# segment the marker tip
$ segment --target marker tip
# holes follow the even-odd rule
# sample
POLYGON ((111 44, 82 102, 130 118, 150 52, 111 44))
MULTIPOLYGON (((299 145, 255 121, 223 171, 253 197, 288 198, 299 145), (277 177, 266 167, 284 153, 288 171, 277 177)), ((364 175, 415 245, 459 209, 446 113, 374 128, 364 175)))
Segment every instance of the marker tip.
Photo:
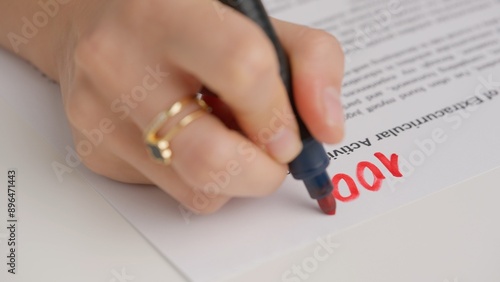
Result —
POLYGON ((336 202, 334 196, 331 194, 321 199, 317 200, 319 206, 324 213, 328 215, 335 215, 336 211, 336 202))

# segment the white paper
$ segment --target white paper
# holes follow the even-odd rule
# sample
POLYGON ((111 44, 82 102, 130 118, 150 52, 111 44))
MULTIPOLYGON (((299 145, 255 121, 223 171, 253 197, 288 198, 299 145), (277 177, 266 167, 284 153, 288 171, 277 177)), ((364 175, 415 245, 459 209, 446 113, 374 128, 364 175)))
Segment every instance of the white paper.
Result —
MULTIPOLYGON (((343 96, 347 122, 347 133, 343 144, 325 147, 334 158, 327 171, 333 176, 341 172, 351 176, 357 184, 360 197, 349 202, 338 202, 337 214, 331 217, 320 214, 301 183, 288 178, 277 193, 262 199, 235 199, 218 213, 208 216, 187 215, 180 210, 178 204, 157 188, 121 184, 96 175, 79 164, 72 173, 81 173, 92 187, 98 191, 168 259, 192 281, 218 281, 329 234, 338 232, 500 165, 500 132, 498 128, 500 95, 492 96, 500 91, 500 1, 483 0, 471 1, 390 0, 378 1, 342 1, 270 0, 266 4, 276 17, 329 30, 343 42, 347 54, 343 96), (375 192, 363 188, 356 177, 356 165, 363 160, 376 165, 386 178, 381 189, 375 192), (393 136, 378 140, 377 134, 411 122, 417 123, 424 116, 450 107, 458 109, 464 100, 479 106, 470 106, 393 136), (387 155, 398 154, 402 178, 396 178, 373 156, 377 151, 387 155), (345 146, 360 148, 351 152, 345 146)), ((30 66, 2 50, 0 56, 0 72, 1 98, 8 102, 33 128, 63 155, 67 155, 68 146, 73 146, 69 129, 63 113, 58 87, 49 82, 30 66)), ((338 187, 341 195, 349 196, 345 183, 338 187)), ((283 281, 295 277, 291 274, 283 277, 283 281)), ((470 193, 482 193, 480 187, 470 193)), ((368 184, 372 179, 366 173, 368 184)), ((53 159, 46 162, 52 166, 53 159)))

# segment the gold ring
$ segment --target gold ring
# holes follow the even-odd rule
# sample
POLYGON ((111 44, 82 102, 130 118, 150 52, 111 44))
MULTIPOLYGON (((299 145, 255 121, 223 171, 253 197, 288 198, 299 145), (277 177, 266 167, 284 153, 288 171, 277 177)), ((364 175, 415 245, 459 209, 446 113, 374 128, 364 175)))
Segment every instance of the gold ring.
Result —
POLYGON ((192 97, 187 97, 175 103, 168 109, 158 114, 153 121, 147 128, 145 132, 144 139, 150 154, 157 161, 165 165, 169 165, 172 160, 172 152, 170 148, 170 141, 184 128, 210 110, 209 108, 203 100, 192 97), (158 136, 158 132, 167 121, 181 112, 187 105, 192 103, 195 103, 201 108, 190 113, 184 117, 163 136, 162 137, 158 136))

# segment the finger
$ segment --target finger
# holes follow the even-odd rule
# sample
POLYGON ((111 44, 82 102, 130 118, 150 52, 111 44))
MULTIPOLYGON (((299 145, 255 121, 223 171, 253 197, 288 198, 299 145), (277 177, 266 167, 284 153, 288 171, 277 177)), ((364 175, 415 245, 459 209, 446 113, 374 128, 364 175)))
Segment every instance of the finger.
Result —
POLYGON ((208 114, 183 129, 171 142, 171 148, 174 155, 172 165, 179 174, 189 185, 207 193, 218 193, 230 196, 251 197, 268 195, 276 190, 283 180, 286 174, 286 167, 276 162, 256 146, 238 133, 228 129, 216 118, 208 114))
POLYGON ((342 82, 344 63, 343 53, 337 40, 326 32, 274 19, 273 24, 284 47, 288 52, 292 69, 294 96, 300 115, 313 135, 322 142, 331 143, 339 142, 343 138, 344 124, 343 109, 340 100, 340 91, 342 82))
MULTIPOLYGON (((207 113, 184 128, 170 141, 171 149, 174 154, 171 166, 188 186, 203 191, 210 191, 214 189, 222 195, 231 196, 259 196, 266 195, 274 191, 282 181, 285 175, 285 167, 277 162, 258 147, 239 134, 229 129, 217 118, 207 113), (214 178, 221 173, 225 176, 230 175, 229 183, 219 184, 214 178), (219 186, 214 188, 214 183, 219 186)), ((173 104, 172 97, 188 96, 190 85, 182 85, 182 79, 177 79, 176 75, 172 74, 167 82, 161 85, 132 111, 130 115, 133 120, 142 121, 149 119, 147 123, 140 122, 136 123, 143 132, 158 113, 167 109, 173 104), (168 105, 160 109, 161 105, 168 105)), ((189 109, 182 111, 165 124, 159 132, 159 136, 163 136, 171 129, 185 116, 197 109, 191 105, 189 109)), ((146 146, 142 142, 142 147, 146 146)))
MULTIPOLYGON (((263 151, 240 134, 228 129, 218 118, 207 113, 180 130, 169 143, 173 153, 171 166, 187 185, 205 193, 226 196, 241 196, 245 197, 254 196, 261 196, 269 194, 276 190, 284 179, 286 170, 284 165, 278 163, 263 151)), ((178 121, 196 110, 192 108, 182 111, 163 126, 158 135, 162 136, 175 126, 178 121)), ((165 104, 166 96, 156 96, 156 103, 147 104, 156 106, 150 110, 144 107, 138 108, 131 115, 151 113, 157 110, 156 104, 165 104)), ((143 142, 140 147, 146 147, 143 142)))
POLYGON ((135 130, 130 130, 117 132, 113 137, 113 142, 115 145, 112 149, 114 153, 118 155, 127 163, 128 163, 148 179, 149 182, 155 184, 184 206, 195 213, 207 214, 216 211, 222 207, 231 198, 222 194, 212 194, 197 190, 185 183, 185 181, 179 177, 172 167, 166 166, 155 162, 148 154, 142 139, 141 130, 135 126, 135 130))
POLYGON ((205 85, 216 93, 230 107, 243 131, 258 144, 263 145, 272 156, 280 162, 285 163, 294 158, 300 152, 301 144, 297 131, 296 121, 292 114, 286 91, 279 75, 279 68, 274 50, 270 41, 258 27, 248 19, 224 6, 218 7, 224 10, 224 20, 219 19, 215 2, 207 0, 197 1, 183 1, 179 8, 182 17, 164 17, 164 26, 183 26, 182 32, 166 29, 165 49, 168 59, 195 76, 205 85))

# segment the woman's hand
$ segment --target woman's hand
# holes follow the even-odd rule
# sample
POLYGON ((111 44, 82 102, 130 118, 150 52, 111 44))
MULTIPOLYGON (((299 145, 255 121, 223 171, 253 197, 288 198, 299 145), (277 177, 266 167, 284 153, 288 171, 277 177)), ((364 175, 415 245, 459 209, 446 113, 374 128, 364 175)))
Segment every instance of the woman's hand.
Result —
MULTIPOLYGON (((44 52, 27 52, 26 56, 45 72, 60 82, 66 113, 73 130, 75 147, 85 164, 95 172, 120 181, 134 183, 151 183, 157 185, 185 206, 198 213, 207 213, 217 210, 232 197, 252 197, 266 195, 276 190, 286 175, 286 165, 302 150, 297 127, 284 87, 280 79, 278 63, 272 45, 263 32, 250 20, 212 0, 139 0, 121 1, 74 0, 63 7, 37 41, 44 52), (203 86, 211 90, 227 105, 237 121, 243 133, 228 129, 219 118, 207 113, 184 128, 175 136, 170 145, 173 155, 171 164, 167 166, 156 163, 147 152, 143 137, 144 131, 156 116, 182 98, 196 94, 203 86)), ((291 62, 294 92, 300 114, 315 137, 322 142, 337 143, 343 135, 343 116, 340 100, 340 89, 343 71, 343 56, 338 42, 325 32, 277 20, 272 21, 291 62)), ((161 130, 165 132, 172 126, 168 124, 161 130)))

